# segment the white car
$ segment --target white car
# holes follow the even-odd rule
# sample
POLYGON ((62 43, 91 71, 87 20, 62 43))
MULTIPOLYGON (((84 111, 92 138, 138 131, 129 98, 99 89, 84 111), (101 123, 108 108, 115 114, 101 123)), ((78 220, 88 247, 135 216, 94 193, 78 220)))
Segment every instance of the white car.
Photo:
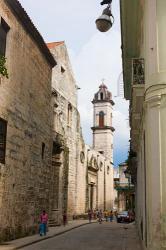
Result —
POLYGON ((123 222, 130 222, 129 218, 128 211, 121 211, 123 212, 119 212, 117 216, 117 221, 118 223, 123 222))

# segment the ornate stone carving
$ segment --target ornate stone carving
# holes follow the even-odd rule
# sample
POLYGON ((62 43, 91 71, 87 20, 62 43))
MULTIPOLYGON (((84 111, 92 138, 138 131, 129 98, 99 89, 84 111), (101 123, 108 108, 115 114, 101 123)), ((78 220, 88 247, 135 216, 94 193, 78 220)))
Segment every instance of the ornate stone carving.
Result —
POLYGON ((144 59, 140 58, 135 58, 133 59, 132 60, 132 71, 133 69, 132 75, 132 79, 133 85, 138 84, 143 84, 145 83, 144 68, 144 59))
POLYGON ((93 171, 98 171, 98 167, 97 160, 92 154, 90 161, 88 165, 88 168, 93 171))
POLYGON ((102 171, 103 165, 103 163, 101 161, 99 167, 100 171, 102 171))
POLYGON ((85 155, 83 151, 81 151, 80 154, 80 159, 81 163, 84 163, 85 161, 85 155))

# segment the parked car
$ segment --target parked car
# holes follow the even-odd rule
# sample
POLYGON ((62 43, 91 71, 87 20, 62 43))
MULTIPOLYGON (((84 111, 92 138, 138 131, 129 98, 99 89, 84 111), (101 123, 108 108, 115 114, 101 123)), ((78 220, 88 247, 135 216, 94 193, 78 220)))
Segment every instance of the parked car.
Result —
POLYGON ((134 215, 131 211, 130 213, 127 211, 121 211, 123 212, 119 212, 117 215, 117 222, 119 223, 124 222, 129 223, 133 221, 134 221, 135 217, 134 219, 134 215))

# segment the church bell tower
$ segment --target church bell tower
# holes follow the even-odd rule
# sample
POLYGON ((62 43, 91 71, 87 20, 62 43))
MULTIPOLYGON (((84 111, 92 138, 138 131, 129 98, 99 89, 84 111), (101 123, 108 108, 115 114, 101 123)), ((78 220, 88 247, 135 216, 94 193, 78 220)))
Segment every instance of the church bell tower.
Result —
POLYGON ((113 133, 115 130, 112 126, 112 117, 113 107, 114 103, 112 99, 112 94, 104 83, 103 83, 99 86, 99 90, 94 96, 94 98, 92 102, 93 104, 93 110, 94 114, 93 119, 93 125, 92 129, 93 133, 93 148, 97 151, 104 155, 105 157, 109 158, 112 163, 113 161, 113 133))

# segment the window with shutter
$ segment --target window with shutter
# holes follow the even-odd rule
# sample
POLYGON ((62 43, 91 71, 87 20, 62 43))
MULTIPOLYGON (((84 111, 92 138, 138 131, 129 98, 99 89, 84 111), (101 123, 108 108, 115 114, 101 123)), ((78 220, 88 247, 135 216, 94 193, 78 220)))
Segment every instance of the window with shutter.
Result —
POLYGON ((5 56, 6 46, 6 40, 7 34, 9 30, 9 26, 8 25, 3 19, 2 17, 0 20, 0 54, 1 56, 5 56))
POLYGON ((104 127, 104 113, 105 112, 101 111, 99 113, 99 125, 100 129, 102 127, 104 127))
POLYGON ((5 164, 5 160, 6 148, 6 141, 7 125, 7 121, 4 120, 0 118, 0 163, 1 163, 5 164))

